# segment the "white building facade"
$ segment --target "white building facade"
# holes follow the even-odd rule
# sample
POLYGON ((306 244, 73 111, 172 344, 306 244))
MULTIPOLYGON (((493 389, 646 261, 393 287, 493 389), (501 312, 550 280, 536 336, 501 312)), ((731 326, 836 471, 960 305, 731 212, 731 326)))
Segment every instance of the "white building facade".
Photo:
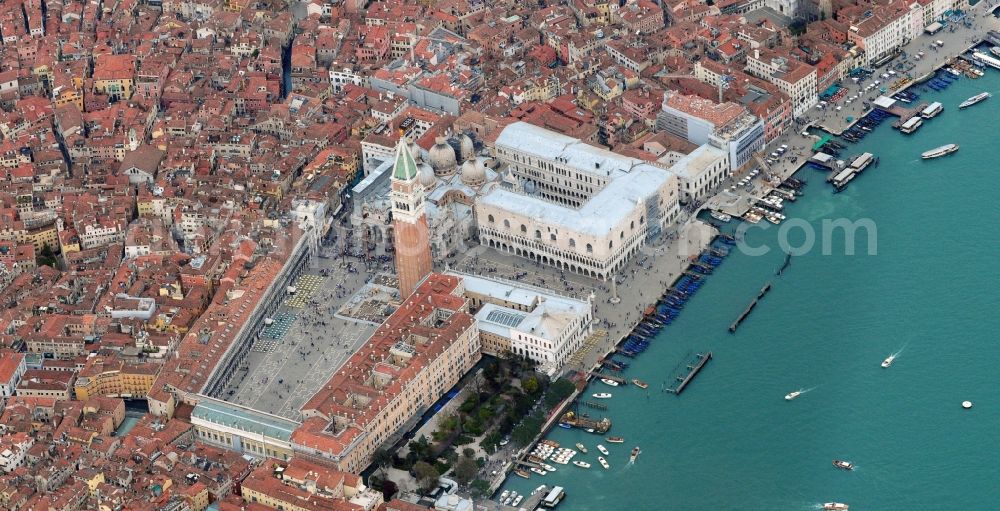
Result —
POLYGON ((636 253, 644 242, 675 222, 679 211, 677 176, 665 169, 586 144, 578 140, 521 121, 505 127, 495 143, 494 154, 501 163, 502 183, 476 202, 475 211, 481 244, 566 271, 606 280, 636 253))

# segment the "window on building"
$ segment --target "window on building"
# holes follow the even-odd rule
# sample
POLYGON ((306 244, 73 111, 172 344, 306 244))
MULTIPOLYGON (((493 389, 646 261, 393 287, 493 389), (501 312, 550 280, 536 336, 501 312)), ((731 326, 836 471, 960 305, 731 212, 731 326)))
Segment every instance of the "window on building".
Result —
POLYGON ((504 227, 508 229, 510 228, 510 224, 509 220, 504 219, 504 227))
POLYGON ((526 225, 522 224, 521 223, 520 228, 521 233, 525 234, 527 233, 527 229, 526 225))
POLYGON ((586 252, 589 253, 593 253, 593 248, 591 244, 589 242, 586 246, 586 252))
POLYGON ((495 221, 494 216, 492 215, 488 215, 488 222, 490 223, 494 223, 495 221))
POLYGON ((576 243, 574 238, 573 240, 572 237, 569 241, 569 245, 571 248, 575 248, 576 247, 576 243))

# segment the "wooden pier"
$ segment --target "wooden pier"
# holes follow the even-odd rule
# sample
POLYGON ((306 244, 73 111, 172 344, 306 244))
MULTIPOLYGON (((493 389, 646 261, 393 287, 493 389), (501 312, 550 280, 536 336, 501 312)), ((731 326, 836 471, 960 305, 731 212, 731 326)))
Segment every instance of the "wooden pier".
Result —
POLYGON ((601 410, 607 410, 607 406, 603 404, 586 401, 579 401, 579 404, 591 408, 601 410))
POLYGON ((669 387, 665 390, 678 396, 682 392, 704 366, 712 357, 712 352, 708 352, 705 354, 696 354, 696 360, 691 364, 687 365, 687 372, 685 376, 677 376, 677 385, 674 387, 669 387))
POLYGON ((746 319, 755 307, 760 299, 762 299, 770 290, 772 286, 770 282, 767 282, 760 290, 757 297, 753 299, 747 307, 734 322, 730 325, 729 329, 730 333, 734 333, 742 322, 746 319))

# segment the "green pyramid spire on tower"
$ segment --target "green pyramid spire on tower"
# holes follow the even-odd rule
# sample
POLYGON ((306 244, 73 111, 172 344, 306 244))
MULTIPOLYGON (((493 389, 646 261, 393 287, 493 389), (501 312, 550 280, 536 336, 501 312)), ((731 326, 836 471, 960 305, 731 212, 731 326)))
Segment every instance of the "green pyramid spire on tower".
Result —
POLYGON ((411 153, 405 138, 401 138, 397 146, 394 167, 393 178, 395 179, 408 181, 417 177, 418 173, 417 165, 411 153))

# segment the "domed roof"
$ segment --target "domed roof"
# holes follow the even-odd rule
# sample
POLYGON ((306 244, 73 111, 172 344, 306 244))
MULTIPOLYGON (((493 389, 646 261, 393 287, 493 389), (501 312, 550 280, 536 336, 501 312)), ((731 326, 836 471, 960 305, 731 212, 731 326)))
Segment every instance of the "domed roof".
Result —
POLYGON ((461 177, 462 182, 467 185, 479 185, 486 181, 486 172, 485 167, 482 162, 478 162, 472 159, 465 161, 462 166, 461 177))
POLYGON ((422 160, 421 149, 413 140, 408 140, 408 146, 409 150, 412 157, 415 161, 419 162, 422 160))
POLYGON ((428 153, 428 160, 435 174, 440 175, 448 175, 453 173, 457 165, 456 154, 452 147, 448 145, 444 137, 437 137, 435 145, 431 147, 428 153))
POLYGON ((459 138, 460 145, 461 149, 461 156, 463 161, 467 160, 473 157, 475 151, 473 142, 471 138, 464 134, 462 134, 459 138))
POLYGON ((430 188, 436 184, 437 179, 433 171, 431 166, 425 164, 420 166, 419 181, 422 186, 426 188, 430 188))

